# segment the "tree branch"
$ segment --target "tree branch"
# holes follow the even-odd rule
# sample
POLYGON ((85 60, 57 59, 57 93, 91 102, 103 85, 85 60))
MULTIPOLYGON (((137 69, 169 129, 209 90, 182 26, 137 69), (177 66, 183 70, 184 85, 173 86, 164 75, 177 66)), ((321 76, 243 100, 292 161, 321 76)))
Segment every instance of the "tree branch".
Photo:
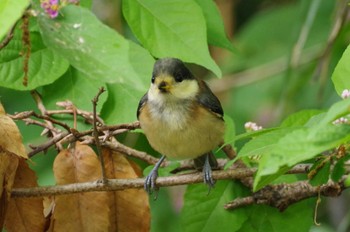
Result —
POLYGON ((315 197, 319 195, 330 197, 335 197, 340 195, 342 191, 346 189, 343 180, 338 183, 331 182, 327 184, 320 186, 313 186, 307 181, 300 181, 295 183, 289 184, 285 184, 269 185, 256 192, 251 196, 246 197, 242 198, 238 198, 224 205, 224 209, 235 209, 244 206, 255 204, 265 204, 277 208, 281 211, 283 211, 292 204, 308 198, 315 197))
MULTIPOLYGON (((42 187, 12 189, 11 197, 33 197, 46 196, 61 195, 75 193, 98 191, 110 191, 123 190, 133 188, 144 188, 144 178, 137 178, 135 179, 108 179, 105 185, 99 180, 91 182, 69 184, 65 185, 42 187)), ((181 185, 187 184, 202 183, 203 181, 203 177, 201 172, 197 172, 190 174, 177 175, 166 177, 159 177, 156 181, 157 186, 162 187, 181 185)), ((236 169, 222 170, 213 171, 213 178, 217 180, 234 179, 241 179, 252 176, 256 173, 256 168, 240 168, 236 169)), ((305 173, 305 170, 311 165, 298 165, 290 170, 287 174, 305 173)))

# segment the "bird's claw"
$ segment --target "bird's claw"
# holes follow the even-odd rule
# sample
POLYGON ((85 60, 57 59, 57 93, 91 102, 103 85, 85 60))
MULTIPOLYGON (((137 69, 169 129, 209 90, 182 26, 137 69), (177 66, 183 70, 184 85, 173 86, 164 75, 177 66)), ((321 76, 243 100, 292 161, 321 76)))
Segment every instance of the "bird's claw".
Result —
POLYGON ((153 168, 151 172, 149 173, 145 179, 144 188, 147 193, 151 195, 154 193, 154 200, 156 200, 157 199, 159 187, 156 186, 156 180, 158 176, 158 169, 153 168))
POLYGON ((215 184, 215 181, 212 176, 212 170, 209 162, 209 158, 207 157, 205 161, 205 163, 203 167, 203 179, 205 184, 208 185, 208 194, 209 194, 211 189, 214 188, 215 184))
POLYGON ((165 157, 166 156, 162 156, 155 165, 151 171, 147 176, 145 179, 144 188, 147 193, 151 195, 154 191, 154 200, 156 200, 158 196, 158 192, 159 188, 156 184, 156 180, 158 176, 158 170, 162 162, 164 161, 165 157))

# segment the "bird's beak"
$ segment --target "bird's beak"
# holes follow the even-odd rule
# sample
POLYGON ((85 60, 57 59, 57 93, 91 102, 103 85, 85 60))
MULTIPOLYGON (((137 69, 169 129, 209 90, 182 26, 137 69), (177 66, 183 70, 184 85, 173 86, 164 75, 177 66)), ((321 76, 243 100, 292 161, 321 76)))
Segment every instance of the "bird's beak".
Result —
POLYGON ((161 92, 165 93, 170 91, 170 83, 169 83, 166 81, 162 81, 158 84, 158 88, 160 91, 161 92))

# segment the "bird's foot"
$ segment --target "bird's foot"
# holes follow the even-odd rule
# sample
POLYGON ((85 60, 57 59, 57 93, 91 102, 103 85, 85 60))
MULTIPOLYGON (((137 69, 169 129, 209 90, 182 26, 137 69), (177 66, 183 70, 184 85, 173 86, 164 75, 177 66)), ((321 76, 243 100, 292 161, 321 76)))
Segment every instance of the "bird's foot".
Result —
POLYGON ((215 184, 215 181, 212 176, 212 169, 209 160, 209 155, 208 155, 205 160, 205 162, 203 168, 203 177, 204 183, 208 185, 208 194, 209 194, 211 189, 214 188, 215 184))
POLYGON ((147 176, 145 179, 144 188, 147 193, 151 195, 154 193, 154 200, 156 200, 158 196, 159 187, 156 184, 156 180, 158 176, 158 170, 162 162, 164 161, 165 157, 166 156, 162 156, 151 171, 147 176))

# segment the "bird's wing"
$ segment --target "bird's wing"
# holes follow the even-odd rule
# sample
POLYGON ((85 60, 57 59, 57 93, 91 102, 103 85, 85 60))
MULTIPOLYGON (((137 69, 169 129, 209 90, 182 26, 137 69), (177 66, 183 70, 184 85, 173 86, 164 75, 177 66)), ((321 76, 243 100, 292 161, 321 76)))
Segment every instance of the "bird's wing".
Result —
POLYGON ((219 117, 223 117, 224 112, 223 111, 221 104, 217 97, 215 96, 207 85, 204 81, 200 81, 200 85, 205 89, 205 91, 201 91, 197 98, 200 104, 214 113, 219 117))
POLYGON ((146 93, 141 99, 138 105, 137 114, 137 118, 139 118, 140 112, 140 111, 147 101, 148 99, 148 94, 146 93))

